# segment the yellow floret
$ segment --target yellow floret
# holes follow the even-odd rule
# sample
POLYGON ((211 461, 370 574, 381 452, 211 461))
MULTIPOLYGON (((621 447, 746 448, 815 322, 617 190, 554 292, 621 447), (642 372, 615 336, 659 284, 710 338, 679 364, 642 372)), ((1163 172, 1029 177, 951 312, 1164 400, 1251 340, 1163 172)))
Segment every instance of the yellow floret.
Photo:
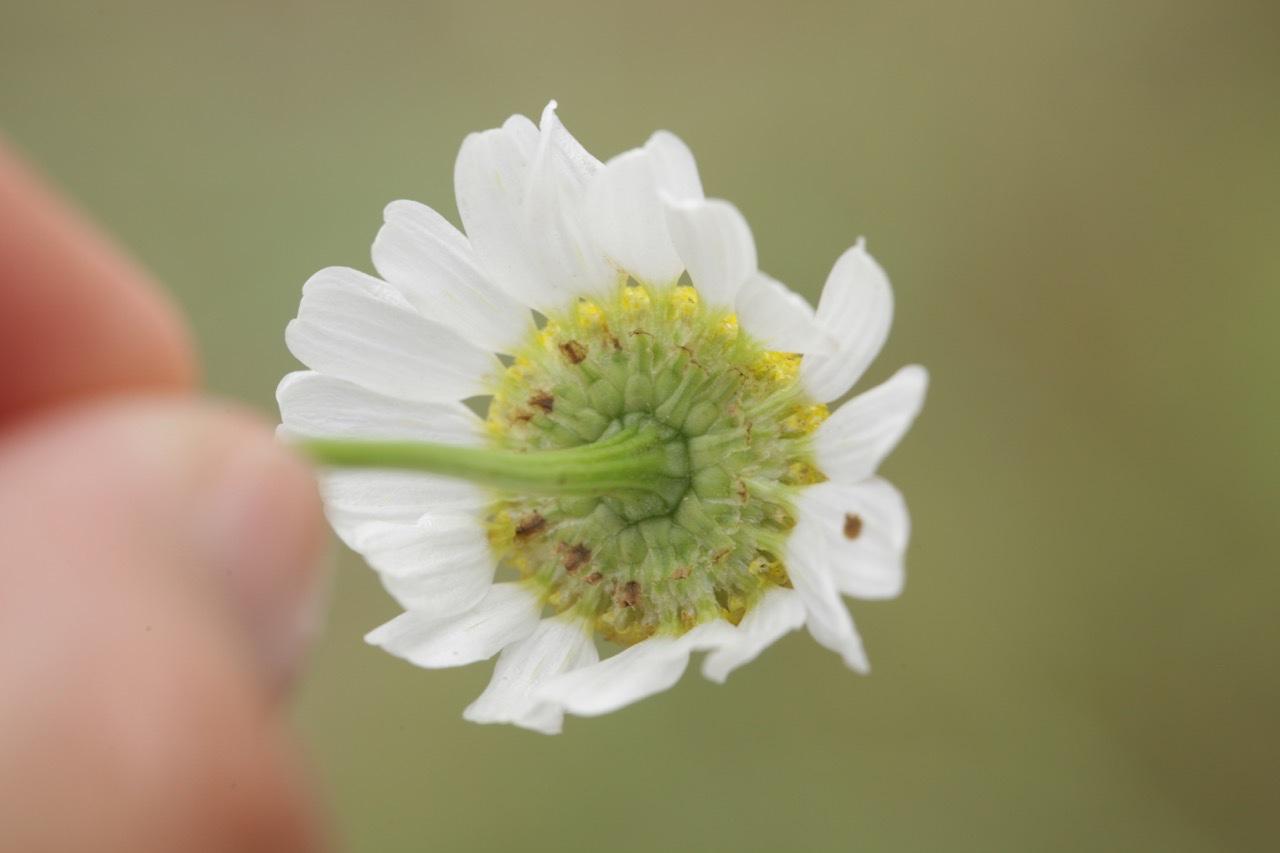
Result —
MULTIPOLYGON (((510 513, 504 509, 498 509, 487 521, 487 537, 495 553, 502 553, 507 552, 511 545, 514 537, 515 522, 510 513)), ((513 563, 519 560, 521 556, 516 552, 509 561, 513 563)), ((513 568, 521 569, 522 567, 513 565, 513 568)))
POLYGON ((671 293, 670 299, 677 316, 688 318, 695 316, 698 312, 699 300, 694 288, 687 286, 678 286, 671 293))
POLYGON ((536 338, 537 345, 545 349, 553 350, 557 345, 557 340, 561 330, 558 324, 553 321, 548 321, 546 325, 537 333, 536 338))
POLYGON ((724 606, 720 608, 720 616, 734 625, 739 624, 749 608, 750 603, 741 596, 736 594, 728 597, 724 606))
POLYGON ((623 307, 630 312, 646 312, 650 309, 651 302, 649 294, 645 288, 640 286, 630 286, 624 288, 622 292, 622 297, 623 307))
POLYGON ((795 354, 769 351, 760 354, 750 366, 750 370, 754 377, 763 381, 780 384, 788 383, 794 380, 798 374, 800 361, 800 356, 795 354))
POLYGON ((578 303, 577 308, 577 314, 579 323, 583 326, 589 328, 597 327, 601 325, 603 321, 603 312, 599 306, 592 302, 583 300, 578 303))
POLYGON ((811 433, 829 417, 830 413, 828 407, 824 404, 814 404, 795 408, 784 420, 781 427, 782 433, 788 435, 805 435, 811 433))
POLYGON ((791 462, 788 467, 788 474, 786 480, 790 485, 810 485, 821 482, 827 479, 815 466, 806 462, 791 462))
POLYGON ((791 586, 790 580, 782 563, 776 559, 757 554, 750 562, 748 570, 752 575, 769 581, 779 586, 787 587, 791 586))

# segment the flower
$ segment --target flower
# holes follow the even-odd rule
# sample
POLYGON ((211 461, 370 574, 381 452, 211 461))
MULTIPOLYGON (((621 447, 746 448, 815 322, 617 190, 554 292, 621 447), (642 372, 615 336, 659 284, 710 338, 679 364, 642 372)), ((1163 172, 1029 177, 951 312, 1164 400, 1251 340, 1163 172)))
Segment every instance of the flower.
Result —
POLYGON ((344 267, 321 270, 305 284, 298 316, 287 329, 288 346, 311 370, 288 375, 278 388, 284 435, 310 449, 323 464, 322 487, 329 517, 340 538, 367 559, 406 612, 368 634, 368 641, 425 668, 457 666, 499 655, 490 685, 463 715, 475 722, 506 722, 548 733, 559 732, 565 714, 600 715, 672 686, 696 651, 706 651, 702 672, 716 682, 801 625, 855 671, 868 671, 867 657, 842 598, 887 599, 900 593, 909 524, 903 499, 874 471, 910 426, 924 399, 926 372, 911 366, 830 413, 825 404, 844 396, 878 352, 890 327, 893 300, 887 278, 860 241, 837 260, 816 308, 759 270, 752 233, 736 207, 704 196, 692 154, 666 131, 602 165, 565 130, 551 103, 537 126, 523 115, 464 140, 454 173, 463 234, 432 209, 407 200, 391 203, 372 250, 379 279, 344 267), (489 397, 485 419, 461 401, 489 397), (596 637, 624 647, 601 660, 596 637))

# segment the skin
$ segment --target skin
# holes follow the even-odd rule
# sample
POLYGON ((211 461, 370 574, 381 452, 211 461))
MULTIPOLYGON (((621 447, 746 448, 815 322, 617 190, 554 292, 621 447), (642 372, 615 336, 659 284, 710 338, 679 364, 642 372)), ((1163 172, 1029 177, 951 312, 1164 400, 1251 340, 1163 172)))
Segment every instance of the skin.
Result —
POLYGON ((0 141, 0 679, 0 850, 81 851, 296 851, 324 849, 312 796, 288 727, 286 698, 316 616, 325 538, 314 480, 304 464, 274 442, 270 423, 196 395, 191 343, 181 318, 143 271, 41 183, 0 141))

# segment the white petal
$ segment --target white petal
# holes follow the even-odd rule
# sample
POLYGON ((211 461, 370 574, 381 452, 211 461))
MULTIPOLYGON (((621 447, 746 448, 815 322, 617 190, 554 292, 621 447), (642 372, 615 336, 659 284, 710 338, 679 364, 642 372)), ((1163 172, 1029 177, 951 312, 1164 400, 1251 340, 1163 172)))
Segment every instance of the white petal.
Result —
POLYGON ((784 635, 804 625, 806 616, 803 601, 798 593, 791 589, 777 588, 768 593, 743 618, 731 640, 708 654, 703 663, 702 672, 706 678, 721 683, 737 668, 753 660, 764 650, 784 635))
POLYGON ((326 515, 339 538, 354 550, 363 526, 372 521, 392 522, 412 526, 425 516, 440 512, 442 508, 452 511, 481 510, 492 503, 492 494, 466 481, 413 472, 372 469, 334 469, 321 470, 319 479, 326 515))
POLYGON ((463 142, 455 166, 455 191, 458 208, 467 236, 489 280, 514 299, 527 307, 544 308, 556 304, 560 298, 558 289, 539 266, 526 235, 523 215, 531 162, 537 150, 540 136, 538 129, 525 116, 513 116, 500 128, 470 134, 463 142))
POLYGON ((658 131, 651 136, 644 149, 649 156, 659 191, 674 199, 683 201, 705 198, 693 154, 679 138, 667 131, 658 131))
POLYGON ((580 296, 595 296, 617 286, 622 279, 592 235, 586 208, 586 190, 601 166, 568 132, 559 121, 553 100, 544 111, 540 125, 541 139, 531 165, 523 215, 526 237, 551 282, 570 303, 580 296))
POLYGON ((351 269, 330 268, 316 273, 304 286, 298 317, 286 328, 286 341, 293 354, 313 370, 358 384, 370 390, 407 400, 428 401, 454 400, 485 393, 485 379, 500 368, 494 356, 461 338, 456 332, 423 318, 391 285, 351 269))
POLYGON ((397 288, 421 314, 455 330, 463 337, 490 351, 509 353, 532 329, 532 317, 527 308, 509 297, 485 276, 466 237, 434 210, 415 201, 395 201, 384 212, 385 223, 373 244, 373 261, 380 275, 397 288))
POLYGON ((461 218, 478 259, 491 281, 523 304, 546 312, 566 305, 580 295, 589 295, 618 284, 618 276, 590 235, 584 209, 586 187, 601 165, 561 126, 551 103, 543 114, 540 130, 522 117, 513 117, 500 129, 472 135, 465 140, 455 168, 455 186, 461 218))
POLYGON ((563 711, 554 705, 534 700, 533 695, 538 685, 557 675, 594 664, 598 659, 589 626, 581 620, 565 614, 540 621, 530 636, 505 648, 499 658, 488 688, 464 711, 463 718, 476 723, 511 723, 548 734, 558 733, 562 729, 563 711))
MULTIPOLYGON (((283 422, 280 434, 286 438, 311 437, 432 441, 473 447, 483 442, 484 423, 461 402, 433 403, 409 402, 377 394, 351 383, 312 372, 296 372, 283 378, 277 391, 283 422)), ((327 514, 340 538, 350 546, 364 521, 379 520, 413 524, 429 512, 445 507, 455 510, 476 509, 489 503, 489 494, 465 481, 414 472, 332 468, 321 471, 320 481, 327 514)))
POLYGON ((687 666, 691 652, 700 649, 717 647, 732 640, 733 628, 728 622, 718 620, 700 625, 678 638, 655 636, 636 644, 601 662, 560 676, 547 682, 538 689, 536 696, 573 714, 592 716, 607 713, 669 688, 677 682, 687 666))
POLYGON ((323 471, 320 478, 323 497, 327 509, 352 519, 393 521, 403 523, 416 523, 423 515, 446 508, 450 510, 477 509, 492 503, 491 494, 467 481, 416 472, 374 469, 334 469, 323 471))
POLYGON ((860 241, 838 259, 827 280, 820 298, 816 314, 817 321, 835 341, 836 351, 831 355, 808 355, 801 361, 800 378, 813 396, 821 402, 833 401, 848 391, 878 354, 886 339, 892 322, 893 306, 892 292, 886 274, 865 250, 864 241, 860 241))
POLYGON ((766 274, 758 272, 748 278, 735 300, 734 308, 740 327, 772 351, 798 353, 826 353, 834 350, 834 342, 824 329, 817 323, 813 309, 806 300, 766 274))
POLYGON ((602 167, 601 162, 587 151, 567 130, 560 121, 556 112, 557 102, 552 99, 545 108, 540 119, 539 130, 543 139, 549 146, 546 150, 553 153, 558 167, 576 189, 584 189, 591 179, 602 167))
POLYGON ((685 268, 668 234, 665 209, 658 195, 652 159, 646 150, 632 150, 612 159, 594 179, 587 191, 587 213, 594 237, 607 257, 620 269, 645 284, 661 285, 674 284, 685 268))
POLYGON ((796 503, 799 522, 789 538, 805 537, 821 542, 826 554, 826 569, 832 577, 835 587, 845 594, 864 599, 880 599, 896 597, 901 592, 905 579, 904 556, 909 537, 909 518, 905 504, 899 492, 887 481, 873 478, 856 484, 847 484, 829 481, 804 489, 796 503))
POLYGON ((918 366, 907 366, 877 387, 863 393, 841 406, 814 432, 814 448, 818 467, 828 478, 847 483, 857 482, 874 474, 882 460, 891 452, 908 430, 923 405, 928 379, 925 369, 918 366))
POLYGON ((753 238, 745 219, 736 207, 720 199, 682 201, 670 197, 666 199, 668 227, 674 244, 703 302, 716 307, 731 307, 747 279, 757 273, 757 256, 753 238))
POLYGON ((839 654, 849 668, 865 673, 869 671, 869 663, 851 617, 838 591, 829 563, 831 557, 826 538, 818 534, 820 525, 805 507, 799 505, 797 525, 788 535, 784 560, 788 575, 805 605, 807 628, 816 641, 839 654))
POLYGON ((286 435, 322 438, 385 439, 429 441, 470 446, 481 445, 485 437, 483 421, 464 405, 454 400, 446 402, 416 402, 383 395, 346 381, 310 371, 299 371, 287 375, 278 386, 277 396, 286 435))
POLYGON ((379 573, 386 588, 408 610, 417 610, 434 617, 452 616, 475 606, 484 596, 492 582, 496 566, 480 512, 444 512, 428 514, 414 524, 400 524, 378 521, 365 522, 353 530, 350 543, 379 573))
POLYGON ((507 646, 523 639, 532 633, 540 619, 541 607, 537 594, 521 583, 495 584, 476 606, 463 614, 443 619, 433 618, 412 610, 405 613, 365 635, 366 641, 421 667, 438 668, 459 666, 490 658, 507 646))

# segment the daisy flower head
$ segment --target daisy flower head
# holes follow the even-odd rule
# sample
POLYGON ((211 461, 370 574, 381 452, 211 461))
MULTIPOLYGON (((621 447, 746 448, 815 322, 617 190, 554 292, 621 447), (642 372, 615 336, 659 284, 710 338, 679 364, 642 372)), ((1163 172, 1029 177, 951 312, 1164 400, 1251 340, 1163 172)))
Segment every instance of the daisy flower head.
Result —
POLYGON ((379 278, 341 267, 322 270, 306 283, 297 317, 286 330, 289 348, 311 370, 290 374, 278 386, 284 433, 319 460, 327 513, 339 537, 368 561, 406 612, 368 634, 368 641, 425 668, 450 667, 498 657, 491 683, 463 714, 474 722, 505 722, 548 733, 559 732, 565 714, 604 714, 674 685, 697 650, 706 676, 719 682, 783 635, 802 626, 854 670, 868 671, 867 658, 842 596, 880 600, 900 593, 909 524, 902 497, 875 469, 906 431, 922 405, 927 373, 913 366, 830 412, 881 349, 891 323, 892 297, 887 278, 860 241, 836 260, 816 308, 759 270, 753 236, 737 208, 704 194, 692 154, 676 136, 658 131, 642 146, 601 163, 561 125, 552 102, 537 125, 522 115, 464 140, 454 172, 461 231, 429 207, 402 200, 389 205, 371 253, 379 278), (488 408, 481 418, 463 400, 488 408))

